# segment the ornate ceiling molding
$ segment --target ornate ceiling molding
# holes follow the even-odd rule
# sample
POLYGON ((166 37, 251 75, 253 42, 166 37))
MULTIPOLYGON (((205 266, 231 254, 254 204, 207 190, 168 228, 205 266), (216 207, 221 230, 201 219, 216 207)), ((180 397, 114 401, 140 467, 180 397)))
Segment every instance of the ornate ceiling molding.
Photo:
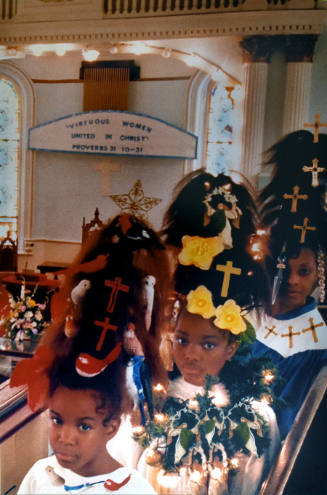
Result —
POLYGON ((141 40, 188 38, 223 36, 239 36, 289 34, 319 34, 323 28, 327 15, 327 10, 317 10, 285 11, 195 14, 191 15, 176 15, 145 17, 139 18, 130 16, 90 21, 85 20, 69 21, 38 22, 16 23, 12 20, 8 22, 0 22, 0 44, 7 45, 16 45, 34 43, 96 43, 141 40))
POLYGON ((316 42, 318 38, 318 34, 297 34, 288 35, 290 34, 278 35, 261 35, 247 36, 242 39, 240 44, 243 49, 244 62, 270 62, 272 54, 276 51, 280 51, 284 53, 287 62, 312 62, 316 42))

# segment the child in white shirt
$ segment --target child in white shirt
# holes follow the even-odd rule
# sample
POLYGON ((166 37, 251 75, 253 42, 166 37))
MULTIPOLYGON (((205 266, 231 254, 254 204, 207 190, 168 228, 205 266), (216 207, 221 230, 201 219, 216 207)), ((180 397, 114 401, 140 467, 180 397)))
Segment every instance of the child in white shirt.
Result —
POLYGON ((18 363, 11 377, 11 386, 28 385, 28 402, 32 410, 40 407, 49 409, 49 439, 54 455, 46 459, 39 460, 30 470, 21 483, 18 494, 90 493, 155 494, 154 490, 135 470, 123 467, 107 450, 106 445, 117 433, 122 413, 127 409, 125 378, 127 357, 123 347, 124 333, 133 320, 141 319, 136 331, 142 332, 148 342, 155 342, 154 328, 145 328, 145 311, 142 290, 144 280, 151 276, 156 279, 156 287, 160 288, 160 278, 155 269, 162 257, 163 250, 155 233, 139 219, 130 215, 119 215, 105 226, 97 239, 82 249, 77 259, 66 272, 66 283, 54 297, 55 303, 52 307, 52 323, 46 331, 32 359, 23 360, 18 363), (146 271, 151 264, 151 272, 146 271))
POLYGON ((141 476, 137 471, 123 467, 111 457, 106 448, 106 444, 109 439, 115 436, 120 423, 120 398, 117 384, 113 380, 110 389, 108 385, 110 378, 114 380, 115 374, 111 368, 110 375, 106 371, 95 377, 87 380, 76 373, 75 368, 66 362, 60 365, 52 374, 50 380, 50 396, 48 401, 49 411, 49 439, 54 455, 36 462, 25 476, 17 494, 42 494, 79 493, 101 493, 154 495, 155 491, 141 476))

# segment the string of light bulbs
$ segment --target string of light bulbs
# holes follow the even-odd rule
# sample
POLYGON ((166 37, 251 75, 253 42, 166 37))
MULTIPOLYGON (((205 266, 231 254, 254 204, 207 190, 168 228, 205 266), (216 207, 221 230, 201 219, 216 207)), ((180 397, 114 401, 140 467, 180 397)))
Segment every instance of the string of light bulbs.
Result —
POLYGON ((138 56, 145 55, 159 55, 165 58, 173 58, 199 70, 201 70, 209 74, 212 80, 235 85, 240 85, 240 81, 233 77, 217 64, 211 61, 205 57, 194 52, 189 52, 174 48, 162 46, 151 45, 146 42, 133 42, 129 43, 119 43, 97 48, 88 46, 81 49, 79 44, 39 44, 27 45, 23 47, 4 46, 0 46, 0 60, 19 58, 23 58, 27 55, 40 57, 44 54, 52 52, 61 57, 70 52, 81 50, 81 53, 84 60, 89 62, 96 61, 100 56, 104 57, 107 53, 114 55, 126 53, 138 56))

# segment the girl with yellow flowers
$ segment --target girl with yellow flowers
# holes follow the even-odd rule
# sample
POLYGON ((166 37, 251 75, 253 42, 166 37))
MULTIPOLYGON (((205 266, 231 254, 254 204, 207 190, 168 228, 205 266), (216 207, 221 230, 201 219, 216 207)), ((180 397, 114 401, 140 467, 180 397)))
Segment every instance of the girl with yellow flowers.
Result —
POLYGON ((274 412, 263 398, 269 401, 272 397, 268 377, 272 375, 271 363, 264 359, 248 359, 250 346, 255 340, 254 328, 246 317, 247 309, 266 305, 266 294, 259 282, 265 280, 263 268, 247 253, 247 244, 255 229, 254 205, 247 190, 223 174, 216 177, 198 170, 183 181, 175 198, 166 215, 164 233, 175 259, 175 285, 176 295, 171 323, 173 367, 167 392, 160 385, 154 389, 155 414, 153 420, 134 430, 134 439, 146 449, 137 466, 160 494, 256 495, 279 448, 279 434, 274 412))
POLYGON ((263 393, 270 394, 261 381, 264 376, 264 362, 255 361, 242 366, 235 357, 238 347, 246 346, 246 340, 251 338, 253 328, 240 313, 240 307, 232 300, 227 300, 224 305, 214 309, 210 293, 204 286, 190 292, 183 302, 176 323, 173 340, 173 356, 175 367, 163 407, 159 407, 153 421, 146 424, 144 428, 135 428, 134 439, 147 448, 137 467, 145 475, 159 494, 168 494, 253 495, 257 493, 280 446, 278 430, 275 415, 269 405, 259 400, 263 393))

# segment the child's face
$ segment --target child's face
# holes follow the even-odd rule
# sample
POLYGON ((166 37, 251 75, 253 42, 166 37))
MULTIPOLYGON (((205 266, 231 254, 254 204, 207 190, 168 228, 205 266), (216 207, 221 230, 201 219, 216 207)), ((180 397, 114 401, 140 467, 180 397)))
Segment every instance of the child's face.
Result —
POLYGON ((100 400, 97 400, 97 392, 90 390, 72 390, 60 385, 49 400, 49 439, 52 448, 60 465, 82 476, 90 476, 108 473, 108 459, 111 460, 106 449, 106 443, 116 433, 119 423, 115 420, 104 422, 109 413, 108 408, 98 409, 100 400))
POLYGON ((218 376, 226 361, 230 359, 236 351, 237 347, 236 343, 228 343, 228 336, 213 325, 210 320, 206 320, 199 315, 189 313, 184 309, 178 319, 174 335, 173 348, 173 353, 175 362, 180 372, 186 381, 194 385, 204 386, 204 381, 207 374, 215 376, 218 376))
POLYGON ((281 307, 284 312, 291 311, 304 305, 308 296, 311 294, 317 279, 317 265, 314 253, 309 249, 303 248, 297 258, 290 258, 288 261, 286 273, 286 280, 281 289, 279 300, 281 307))

